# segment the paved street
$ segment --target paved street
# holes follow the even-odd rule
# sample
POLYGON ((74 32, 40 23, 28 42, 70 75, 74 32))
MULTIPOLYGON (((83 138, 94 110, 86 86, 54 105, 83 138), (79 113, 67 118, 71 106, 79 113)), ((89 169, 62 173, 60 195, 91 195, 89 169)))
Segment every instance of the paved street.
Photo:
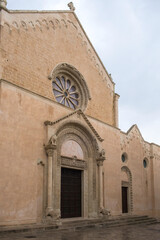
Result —
POLYGON ((126 226, 113 228, 96 228, 79 231, 73 232, 69 231, 61 232, 50 231, 40 232, 14 233, 0 234, 0 239, 9 240, 23 240, 27 239, 44 240, 85 240, 126 240, 160 240, 160 224, 155 224, 146 226, 142 225, 126 226))

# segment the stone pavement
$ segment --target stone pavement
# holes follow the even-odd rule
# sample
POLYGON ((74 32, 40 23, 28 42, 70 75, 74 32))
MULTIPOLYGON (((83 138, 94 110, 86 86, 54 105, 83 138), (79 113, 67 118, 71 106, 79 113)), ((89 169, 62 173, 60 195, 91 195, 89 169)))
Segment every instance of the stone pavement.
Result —
POLYGON ((0 240, 25 240, 29 239, 34 240, 67 240, 160 240, 160 224, 153 224, 151 225, 138 225, 126 226, 111 228, 98 227, 91 229, 84 230, 78 231, 47 231, 40 232, 31 231, 33 232, 7 233, 0 233, 0 240))

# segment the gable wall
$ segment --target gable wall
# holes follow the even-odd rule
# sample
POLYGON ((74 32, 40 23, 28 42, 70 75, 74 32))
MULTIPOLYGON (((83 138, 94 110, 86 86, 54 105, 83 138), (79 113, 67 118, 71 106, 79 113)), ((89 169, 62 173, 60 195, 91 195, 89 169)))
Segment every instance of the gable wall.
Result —
POLYGON ((1 52, 2 61, 1 78, 7 80, 52 100, 55 101, 52 91, 51 82, 48 77, 57 64, 64 62, 72 65, 77 68, 84 77, 87 83, 92 98, 88 103, 86 114, 112 125, 114 124, 113 104, 114 90, 114 85, 104 69, 77 21, 74 14, 70 12, 60 13, 56 12, 52 13, 7 13, 1 10, 2 18, 2 25, 1 52), (103 106, 103 111, 98 110, 103 106))

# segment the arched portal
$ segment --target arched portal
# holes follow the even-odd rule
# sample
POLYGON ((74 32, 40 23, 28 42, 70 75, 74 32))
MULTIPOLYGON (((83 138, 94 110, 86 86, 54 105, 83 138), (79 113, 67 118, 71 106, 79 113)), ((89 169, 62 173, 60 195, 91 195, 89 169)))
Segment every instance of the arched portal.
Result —
POLYGON ((132 175, 128 167, 124 166, 121 169, 121 188, 122 204, 122 213, 132 213, 133 209, 133 205, 132 190, 132 175))
POLYGON ((46 200, 47 210, 45 215, 55 218, 84 217, 97 217, 99 214, 99 209, 102 208, 101 203, 102 203, 101 196, 103 196, 101 184, 102 167, 104 159, 104 150, 100 152, 99 144, 89 128, 78 121, 70 121, 66 120, 59 124, 56 129, 52 129, 54 133, 50 138, 48 144, 45 148, 48 155, 48 194, 46 200), (50 151, 51 147, 53 151, 50 156, 50 151), (50 157, 52 154, 52 161, 50 157))

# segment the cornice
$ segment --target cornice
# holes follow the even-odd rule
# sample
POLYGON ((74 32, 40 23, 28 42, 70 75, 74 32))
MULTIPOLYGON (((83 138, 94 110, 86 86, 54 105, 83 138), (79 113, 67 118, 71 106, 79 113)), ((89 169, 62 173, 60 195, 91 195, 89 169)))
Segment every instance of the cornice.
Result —
POLYGON ((93 126, 90 122, 87 117, 82 111, 81 109, 78 109, 73 112, 63 117, 58 119, 58 120, 51 122, 53 121, 45 121, 44 123, 47 127, 48 125, 52 126, 72 116, 76 114, 78 114, 82 116, 86 123, 97 138, 101 143, 102 141, 103 143, 104 139, 102 139, 93 126))

